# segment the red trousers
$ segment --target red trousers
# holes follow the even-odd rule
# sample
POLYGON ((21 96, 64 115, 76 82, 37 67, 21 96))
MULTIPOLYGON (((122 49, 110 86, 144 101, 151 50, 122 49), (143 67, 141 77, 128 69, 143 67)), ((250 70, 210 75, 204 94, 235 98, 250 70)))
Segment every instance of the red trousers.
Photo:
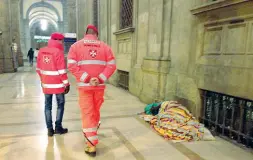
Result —
POLYGON ((100 109, 104 100, 104 89, 93 90, 89 90, 79 89, 79 103, 81 112, 82 124, 83 132, 86 139, 88 139, 87 142, 88 146, 92 146, 95 145, 95 147, 98 143, 97 129, 100 119, 100 109))

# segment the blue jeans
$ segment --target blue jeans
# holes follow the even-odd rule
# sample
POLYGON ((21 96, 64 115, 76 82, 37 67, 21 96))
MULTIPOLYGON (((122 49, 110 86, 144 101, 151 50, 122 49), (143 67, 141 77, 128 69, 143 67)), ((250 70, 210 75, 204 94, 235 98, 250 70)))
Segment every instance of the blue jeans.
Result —
MULTIPOLYGON (((61 94, 56 94, 57 104, 58 105, 56 117, 55 128, 61 128, 62 126, 62 121, 64 112, 65 98, 65 94, 63 93, 61 94)), ((53 94, 45 94, 45 116, 46 124, 48 129, 52 129, 53 128, 52 115, 52 102, 53 94)))

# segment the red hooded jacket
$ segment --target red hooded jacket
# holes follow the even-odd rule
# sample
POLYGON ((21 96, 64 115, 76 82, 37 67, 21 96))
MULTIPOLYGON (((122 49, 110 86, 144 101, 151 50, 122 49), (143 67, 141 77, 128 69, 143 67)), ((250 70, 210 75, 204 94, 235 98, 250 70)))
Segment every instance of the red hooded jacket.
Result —
POLYGON ((66 68, 64 57, 63 45, 56 40, 54 40, 50 39, 48 42, 48 46, 40 49, 37 59, 37 66, 36 70, 40 77, 42 85, 43 91, 46 94, 59 94, 64 93, 65 89, 65 86, 69 86, 68 78, 66 68))

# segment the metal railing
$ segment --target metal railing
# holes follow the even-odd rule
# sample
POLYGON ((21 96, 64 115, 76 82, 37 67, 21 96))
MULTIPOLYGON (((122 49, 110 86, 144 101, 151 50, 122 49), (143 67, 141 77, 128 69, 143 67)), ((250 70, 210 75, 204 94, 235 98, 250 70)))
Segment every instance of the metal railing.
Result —
POLYGON ((210 91, 203 90, 201 91, 202 103, 202 111, 201 122, 205 124, 206 127, 210 129, 213 133, 232 141, 233 142, 244 145, 249 148, 253 148, 253 101, 245 99, 235 97, 210 91))
POLYGON ((123 29, 128 27, 132 27, 133 17, 133 0, 121 0, 120 16, 120 29, 123 29))
POLYGON ((118 71, 119 79, 118 83, 119 87, 120 87, 126 90, 129 90, 129 73, 125 71, 119 70, 118 71))

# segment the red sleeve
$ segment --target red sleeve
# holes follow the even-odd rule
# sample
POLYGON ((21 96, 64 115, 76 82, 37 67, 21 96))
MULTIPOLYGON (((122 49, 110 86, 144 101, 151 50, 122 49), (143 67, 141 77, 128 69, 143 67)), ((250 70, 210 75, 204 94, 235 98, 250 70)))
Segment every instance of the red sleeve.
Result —
POLYGON ((69 86, 70 85, 68 79, 66 67, 64 56, 64 54, 61 50, 57 55, 56 60, 56 67, 57 69, 61 79, 65 86, 69 86))
POLYGON ((106 55, 106 60, 107 62, 106 67, 103 72, 98 76, 100 77, 98 77, 100 81, 104 83, 104 82, 108 80, 115 71, 116 69, 116 64, 114 55, 112 50, 111 47, 110 47, 106 45, 105 47, 106 55))
POLYGON ((78 65, 78 61, 76 51, 75 52, 75 48, 76 47, 72 46, 71 47, 68 54, 68 68, 71 73, 77 78, 75 79, 79 79, 81 82, 88 83, 88 80, 90 79, 90 75, 89 77, 88 73, 81 71, 79 66, 78 65))

